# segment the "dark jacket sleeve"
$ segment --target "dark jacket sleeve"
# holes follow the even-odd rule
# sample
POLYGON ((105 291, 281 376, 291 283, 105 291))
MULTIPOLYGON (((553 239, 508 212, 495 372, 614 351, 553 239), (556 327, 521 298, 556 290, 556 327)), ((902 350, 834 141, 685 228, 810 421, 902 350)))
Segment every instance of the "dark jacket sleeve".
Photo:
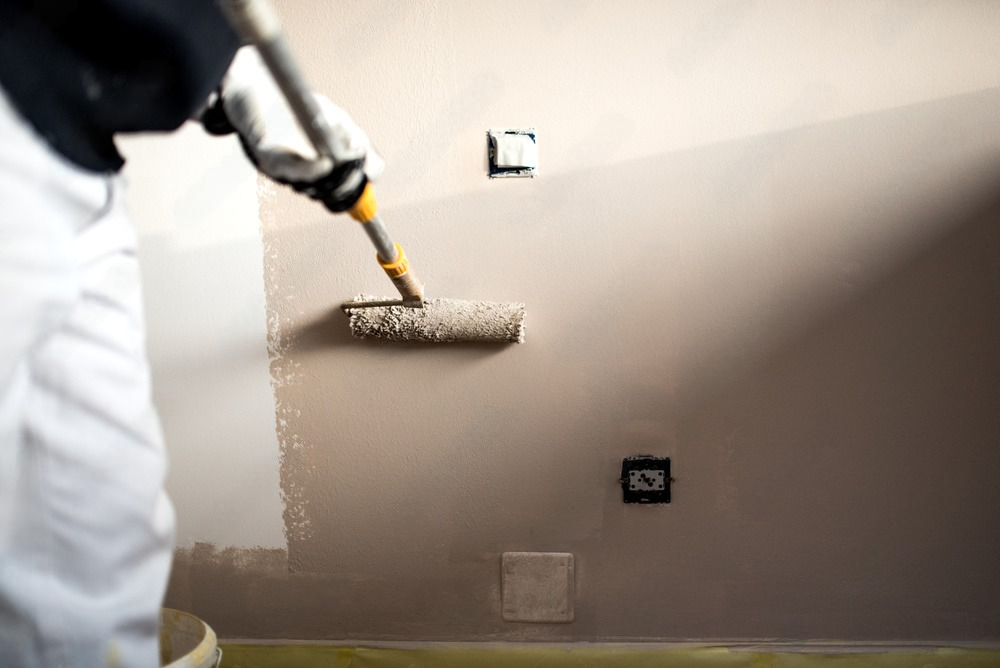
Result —
POLYGON ((0 83, 22 115, 63 155, 87 169, 102 171, 119 169, 123 161, 112 143, 115 133, 174 130, 203 105, 230 63, 240 43, 213 0, 0 0, 0 83))

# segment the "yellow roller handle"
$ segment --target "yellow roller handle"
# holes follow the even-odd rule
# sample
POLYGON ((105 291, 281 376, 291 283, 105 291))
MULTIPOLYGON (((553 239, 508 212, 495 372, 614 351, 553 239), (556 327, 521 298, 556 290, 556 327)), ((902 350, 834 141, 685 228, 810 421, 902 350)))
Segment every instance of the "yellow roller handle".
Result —
POLYGON ((367 223, 374 219, 378 211, 378 204, 375 195, 374 189, 371 183, 367 183, 361 195, 355 204, 349 210, 349 214, 357 221, 363 223, 367 223))
POLYGON ((394 244, 396 252, 396 259, 391 262, 386 262, 377 254, 377 260, 403 298, 403 305, 413 307, 423 307, 423 287, 410 271, 408 261, 401 246, 394 244))
POLYGON ((410 271, 409 262, 401 246, 392 242, 389 238, 377 215, 378 207, 373 187, 367 183, 359 199, 349 211, 350 215, 362 225, 377 250, 376 259, 401 295, 405 306, 418 307, 423 306, 423 287, 410 271), (387 255, 391 254, 391 257, 383 257, 383 253, 387 255))
POLYGON ((400 276, 404 274, 408 271, 408 261, 400 244, 395 244, 397 255, 396 259, 391 262, 384 262, 380 256, 376 255, 377 260, 388 276, 392 278, 400 276))

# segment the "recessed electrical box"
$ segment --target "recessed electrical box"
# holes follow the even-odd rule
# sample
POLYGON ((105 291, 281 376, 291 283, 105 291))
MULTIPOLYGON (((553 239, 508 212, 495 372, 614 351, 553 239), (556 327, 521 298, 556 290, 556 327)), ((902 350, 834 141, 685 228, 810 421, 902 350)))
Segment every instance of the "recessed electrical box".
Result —
POLYGON ((537 137, 534 127, 524 129, 493 129, 488 132, 489 178, 534 177, 537 173, 538 161, 537 137))
POLYGON ((620 482, 623 490, 623 502, 628 503, 670 503, 670 484, 672 480, 670 473, 670 459, 653 457, 649 454, 624 458, 622 465, 620 482))

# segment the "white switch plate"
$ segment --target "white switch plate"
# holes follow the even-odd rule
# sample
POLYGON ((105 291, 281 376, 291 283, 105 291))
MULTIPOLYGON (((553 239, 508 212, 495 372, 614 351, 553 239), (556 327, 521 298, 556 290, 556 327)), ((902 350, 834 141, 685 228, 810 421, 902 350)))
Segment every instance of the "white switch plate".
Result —
POLYGON ((516 552, 505 552, 502 556, 502 619, 511 622, 566 623, 574 620, 574 556, 568 553, 516 552))
POLYGON ((538 170, 537 134, 535 128, 500 128, 487 131, 488 140, 487 144, 489 161, 489 178, 501 178, 536 177, 538 170), (512 157, 529 164, 512 165, 508 162, 512 157), (509 144, 508 150, 502 150, 505 142, 509 144), (506 161, 503 156, 508 156, 506 161))

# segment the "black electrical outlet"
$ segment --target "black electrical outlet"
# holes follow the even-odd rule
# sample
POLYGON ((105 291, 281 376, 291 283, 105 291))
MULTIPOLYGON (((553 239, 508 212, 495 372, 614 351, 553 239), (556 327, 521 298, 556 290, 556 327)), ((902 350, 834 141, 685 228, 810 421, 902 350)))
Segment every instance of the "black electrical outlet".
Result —
POLYGON ((642 503, 646 504, 661 503, 670 503, 670 484, 672 480, 670 472, 670 459, 654 457, 649 455, 626 457, 622 463, 620 483, 623 491, 623 502, 628 503, 642 503))

